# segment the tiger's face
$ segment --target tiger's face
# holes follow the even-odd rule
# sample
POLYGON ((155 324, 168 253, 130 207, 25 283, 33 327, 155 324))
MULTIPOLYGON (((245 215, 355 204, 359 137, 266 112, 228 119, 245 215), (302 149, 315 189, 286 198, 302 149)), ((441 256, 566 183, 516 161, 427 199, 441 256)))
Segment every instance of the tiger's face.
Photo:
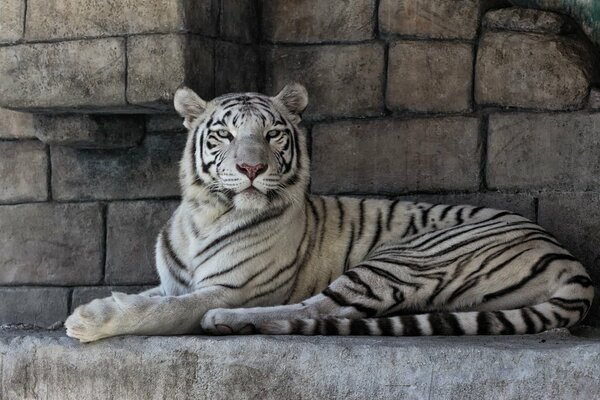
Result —
POLYGON ((188 88, 179 89, 175 95, 175 108, 184 119, 184 124, 189 130, 188 142, 182 163, 182 176, 184 187, 195 186, 213 196, 220 202, 239 209, 261 209, 277 203, 300 202, 307 186, 309 168, 304 133, 299 126, 301 113, 306 107, 308 100, 306 89, 297 83, 286 86, 275 98, 255 93, 237 93, 220 96, 207 103, 188 88))

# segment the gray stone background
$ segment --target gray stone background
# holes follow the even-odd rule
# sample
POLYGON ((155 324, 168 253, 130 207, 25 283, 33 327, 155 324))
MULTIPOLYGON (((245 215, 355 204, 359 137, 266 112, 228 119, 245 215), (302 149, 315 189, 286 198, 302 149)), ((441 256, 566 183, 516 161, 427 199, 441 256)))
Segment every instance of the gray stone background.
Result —
MULTIPOLYGON (((511 8, 505 1, 431 0, 168 0, 3 0, 0 15, 0 194, 0 323, 26 323, 45 327, 59 324, 75 306, 115 290, 134 292, 159 282, 153 266, 155 236, 178 202, 177 164, 186 136, 170 105, 174 90, 184 81, 206 98, 232 91, 248 90, 275 93, 290 79, 305 83, 311 102, 305 116, 313 165, 311 190, 316 193, 387 196, 434 202, 476 204, 517 211, 546 227, 586 264, 595 282, 600 282, 600 102, 598 50, 573 19, 557 13, 511 8)), ((600 326, 600 313, 594 312, 586 322, 600 326)))

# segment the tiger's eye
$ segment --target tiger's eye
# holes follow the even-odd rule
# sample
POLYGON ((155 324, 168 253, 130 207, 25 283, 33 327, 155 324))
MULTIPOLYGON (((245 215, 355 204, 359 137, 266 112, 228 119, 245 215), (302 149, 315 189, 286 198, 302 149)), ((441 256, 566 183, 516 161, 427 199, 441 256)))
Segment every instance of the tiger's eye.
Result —
POLYGON ((267 132, 266 137, 266 138, 270 140, 270 139, 274 139, 278 137, 282 134, 282 131, 275 130, 271 130, 267 132))
POLYGON ((220 130, 216 132, 219 137, 225 139, 227 139, 231 141, 233 140, 233 136, 229 131, 225 130, 220 130))

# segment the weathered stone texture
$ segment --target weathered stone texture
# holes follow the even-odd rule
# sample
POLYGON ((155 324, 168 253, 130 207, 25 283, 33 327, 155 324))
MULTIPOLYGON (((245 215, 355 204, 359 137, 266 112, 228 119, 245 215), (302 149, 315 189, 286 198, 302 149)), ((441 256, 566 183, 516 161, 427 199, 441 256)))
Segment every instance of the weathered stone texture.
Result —
POLYGON ((52 172, 52 187, 53 197, 60 200, 83 199, 121 199, 174 196, 179 195, 178 178, 178 162, 184 146, 185 135, 147 135, 141 146, 125 150, 86 150, 57 146, 51 148, 52 172))
POLYGON ((48 162, 46 149, 44 145, 36 141, 9 141, 7 142, 0 142, 0 202, 9 202, 42 201, 47 199, 47 175, 48 162))
POLYGON ((131 115, 94 115, 69 114, 65 115, 40 115, 35 117, 36 136, 42 141, 48 144, 53 144, 83 148, 123 148, 135 146, 142 140, 144 133, 144 121, 142 117, 131 115))
POLYGON ((330 116, 357 116, 378 115, 383 112, 383 96, 384 50, 382 44, 361 44, 359 45, 330 45, 294 47, 276 47, 269 52, 267 66, 267 93, 276 93, 292 80, 305 84, 309 94, 309 104, 305 116, 315 118, 330 116))
POLYGON ((587 97, 592 73, 592 65, 589 52, 581 42, 568 38, 550 35, 543 35, 527 33, 499 32, 487 32, 481 37, 477 58, 475 88, 475 99, 480 104, 556 110, 582 108, 587 97))
POLYGON ((27 16, 26 39, 46 39, 73 38, 157 32, 162 33, 182 31, 188 28, 209 34, 216 34, 216 29, 218 8, 213 0, 195 0, 191 1, 177 0, 166 1, 160 0, 123 0, 119 1, 75 0, 27 0, 27 16), (186 14, 190 14, 188 20, 186 24, 186 14))
POLYGON ((109 38, 105 39, 72 41, 52 43, 28 44, 0 47, 0 106, 26 110, 37 110, 51 108, 86 108, 114 106, 124 104, 125 78, 124 39, 109 38))
POLYGON ((539 202, 539 224, 553 233, 562 244, 578 258, 579 258, 586 267, 596 285, 600 282, 600 246, 600 229, 600 193, 579 193, 548 193, 541 196, 539 202))
POLYGON ((598 133, 600 126, 600 113, 542 114, 517 113, 504 115, 491 115, 489 122, 487 181, 490 187, 504 189, 557 189, 596 190, 600 184, 600 164, 597 159, 600 152, 600 137, 598 133))
POLYGON ((496 30, 504 30, 528 32, 541 33, 551 33, 558 34, 572 31, 572 27, 567 17, 556 13, 531 9, 516 7, 510 7, 491 11, 485 14, 483 21, 483 26, 489 29, 496 30))
POLYGON ((151 288, 151 286, 141 286, 98 286, 78 287, 73 289, 70 312, 80 305, 85 304, 95 299, 102 298, 110 296, 112 292, 118 292, 130 294, 136 294, 151 288))
POLYGON ((409 196, 409 200, 426 202, 436 204, 448 204, 459 205, 466 204, 511 211, 519 214, 533 221, 536 221, 535 200, 533 196, 528 194, 512 194, 496 192, 488 192, 486 193, 454 194, 422 194, 409 196))
POLYGON ((0 18, 0 43, 7 42, 13 42, 22 38, 23 32, 25 9, 25 0, 3 0, 1 5, 0 18))
MULTIPOLYGON (((259 3, 254 0, 227 0, 225 1, 220 1, 220 17, 221 21, 220 28, 220 38, 246 43, 256 42, 258 35, 258 11, 256 5, 259 3)), ((263 2, 264 7, 269 5, 271 1, 263 2)))
POLYGON ((457 117, 428 119, 361 121, 319 124, 313 128, 312 144, 313 154, 312 179, 312 190, 319 193, 351 192, 392 194, 428 190, 476 190, 479 184, 478 119, 457 117))
POLYGON ((600 88, 592 88, 590 92, 589 98, 588 101, 588 108, 594 110, 600 110, 600 88))
POLYGON ((248 45, 225 42, 215 42, 215 95, 219 95, 232 92, 256 92, 260 91, 260 82, 262 78, 260 70, 260 65, 259 54, 255 47, 248 45))
POLYGON ((58 204, 41 203, 37 204, 0 206, 0 284, 52 284, 56 285, 97 284, 102 278, 102 240, 103 234, 101 208, 98 204, 58 204))
POLYGON ((57 324, 65 320, 68 313, 68 304, 69 290, 65 288, 49 288, 21 287, 19 288, 0 288, 0 324, 28 324, 40 327, 47 328, 57 324))
POLYGON ((32 114, 12 111, 10 110, 0 108, 0 138, 16 138, 18 139, 35 138, 34 118, 32 114))
POLYGON ((145 125, 147 133, 168 132, 185 132, 186 128, 183 126, 183 118, 178 115, 174 114, 152 114, 145 117, 145 125))
POLYGON ((142 201, 138 202, 120 202, 112 203, 108 206, 106 272, 105 281, 110 284, 153 284, 159 282, 155 264, 155 248, 156 238, 160 230, 168 220, 178 205, 178 201, 142 201))
POLYGON ((374 33, 374 12, 375 2, 371 0, 353 0, 333 1, 311 0, 270 0, 262 2, 262 31, 265 39, 274 42, 288 42, 311 43, 325 41, 349 41, 364 40, 372 38, 374 33))
POLYGON ((156 399, 211 399, 312 400, 335 399, 355 400, 368 399, 529 399, 543 400, 562 399, 583 400, 596 399, 600 390, 600 343, 597 338, 576 337, 563 330, 542 335, 459 337, 313 337, 287 336, 277 337, 257 335, 218 337, 195 335, 172 337, 120 337, 82 346, 60 332, 27 332, 7 330, 0 337, 0 359, 3 369, 0 397, 9 400, 38 398, 46 400, 78 400, 111 399, 143 400, 156 399))
POLYGON ((172 109, 173 94, 180 85, 185 84, 195 90, 199 95, 209 99, 214 95, 213 80, 213 43, 210 39, 182 34, 168 34, 166 35, 150 35, 136 36, 128 38, 127 49, 128 82, 127 89, 127 101, 133 104, 153 106, 165 109, 172 109))
POLYGON ((390 45, 389 54, 386 102, 389 108, 414 111, 436 111, 445 112, 470 110, 471 99, 473 50, 471 45, 460 43, 426 42, 419 41, 397 41, 390 45))
POLYGON ((379 29, 385 33, 406 35, 429 38, 462 39, 473 39, 477 31, 480 6, 478 0, 437 0, 433 1, 427 0, 382 0, 379 7, 379 29))

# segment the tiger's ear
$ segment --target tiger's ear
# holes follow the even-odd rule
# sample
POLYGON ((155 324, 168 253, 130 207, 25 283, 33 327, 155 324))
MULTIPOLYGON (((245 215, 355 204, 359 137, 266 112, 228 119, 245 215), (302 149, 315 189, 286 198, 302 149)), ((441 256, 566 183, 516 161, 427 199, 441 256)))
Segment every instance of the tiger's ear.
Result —
POLYGON ((306 88, 302 85, 298 83, 290 83, 285 86, 279 93, 276 97, 274 98, 280 102, 293 114, 300 116, 301 114, 306 108, 308 104, 308 94, 306 88))
POLYGON ((186 87, 181 87, 175 92, 174 99, 174 106, 179 115, 183 117, 184 121, 183 125, 187 128, 190 129, 193 123, 204 111, 206 107, 206 101, 201 98, 192 90, 186 87))

